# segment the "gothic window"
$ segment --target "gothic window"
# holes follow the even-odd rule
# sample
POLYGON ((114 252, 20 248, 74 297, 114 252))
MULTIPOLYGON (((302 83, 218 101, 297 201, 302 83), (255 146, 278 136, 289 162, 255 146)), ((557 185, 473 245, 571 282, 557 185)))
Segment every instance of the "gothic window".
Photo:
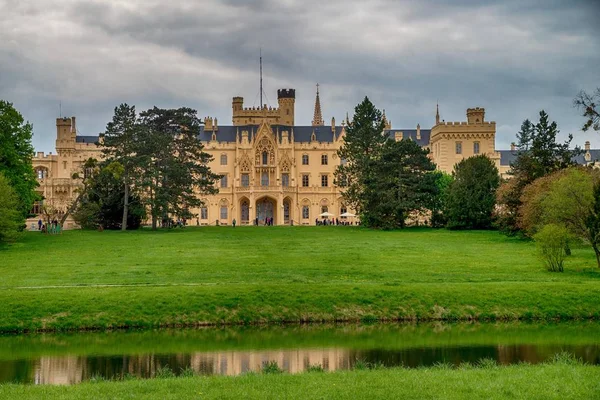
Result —
POLYGON ((228 210, 227 206, 222 205, 220 209, 220 218, 223 219, 227 219, 228 217, 228 210))
POLYGON ((282 173, 282 186, 284 187, 288 187, 289 185, 289 175, 288 173, 284 173, 283 175, 282 173))
POLYGON ((480 143, 478 142, 474 142, 473 147, 473 153, 475 154, 479 154, 480 150, 480 143))
POLYGON ((220 157, 220 165, 227 165, 227 156, 226 154, 222 154, 220 157))
POLYGON ((241 186, 244 187, 249 187, 249 174, 247 173, 242 173, 241 176, 241 186))
POLYGON ((327 187, 328 185, 328 175, 321 175, 321 186, 323 187, 327 187))
POLYGON ((205 206, 200 209, 200 219, 207 220, 208 218, 208 210, 205 206))
POLYGON ((308 154, 303 154, 302 157, 302 165, 309 165, 309 158, 308 154))
POLYGON ((328 165, 328 158, 327 154, 323 154, 321 157, 321 165, 328 165))
POLYGON ((325 213, 328 212, 328 207, 327 205, 323 205, 322 207, 321 205, 321 213, 325 213))
POLYGON ((225 175, 224 174, 221 178, 220 184, 221 188, 227 188, 227 184, 228 184, 227 180, 227 176, 225 175))
POLYGON ((289 223, 290 217, 290 203, 286 201, 284 203, 284 223, 289 223))
POLYGON ((302 208, 302 218, 304 219, 308 219, 310 215, 309 211, 309 207, 308 205, 304 205, 302 208))
POLYGON ((248 201, 244 200, 241 205, 241 221, 244 222, 248 222, 249 220, 249 205, 248 201))
POLYGON ((347 211, 347 207, 345 205, 341 205, 340 211, 340 215, 346 213, 347 211))
POLYGON ((268 172, 263 172, 261 176, 261 186, 269 186, 269 176, 268 172))
POLYGON ((93 168, 89 168, 89 167, 84 169, 84 178, 86 178, 86 179, 92 176, 93 170, 93 168))
POLYGON ((262 165, 268 165, 268 153, 267 151, 263 151, 262 154, 262 165))
POLYGON ((456 142, 455 145, 455 150, 456 154, 462 154, 462 142, 456 142))
POLYGON ((308 187, 309 185, 309 176, 308 174, 304 174, 303 176, 302 174, 302 186, 304 187, 308 187))

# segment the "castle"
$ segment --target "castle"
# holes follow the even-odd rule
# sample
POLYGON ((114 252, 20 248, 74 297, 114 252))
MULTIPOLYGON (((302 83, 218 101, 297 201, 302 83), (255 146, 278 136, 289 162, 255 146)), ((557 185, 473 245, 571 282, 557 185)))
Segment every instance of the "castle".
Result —
MULTIPOLYGON (((218 183, 219 194, 201 197, 205 205, 194 212, 198 218, 192 224, 204 225, 231 224, 234 219, 240 224, 251 224, 257 217, 260 222, 272 217, 275 224, 312 224, 325 212, 338 219, 344 213, 353 212, 343 200, 340 189, 334 184, 334 170, 341 162, 336 152, 342 145, 349 117, 338 125, 333 117, 327 126, 323 119, 318 84, 312 125, 295 125, 295 89, 281 89, 277 91, 278 107, 244 107, 243 97, 234 97, 232 101, 232 125, 219 125, 216 118, 206 117, 198 137, 213 158, 210 164, 212 171, 223 176, 218 183)), ((430 150, 430 156, 440 170, 451 173, 455 164, 464 158, 483 153, 493 160, 502 174, 507 173, 514 151, 495 151, 496 123, 485 121, 485 109, 477 107, 467 109, 466 121, 448 122, 440 120, 439 109, 436 110, 435 123, 431 129, 421 129, 419 124, 413 129, 395 129, 387 118, 384 133, 394 140, 409 139, 430 150)), ((99 145, 103 139, 102 135, 92 136, 77 136, 76 118, 57 118, 56 154, 37 153, 32 161, 40 184, 38 190, 46 202, 60 210, 65 210, 75 197, 78 183, 71 178, 74 172, 81 172, 82 164, 89 158, 102 159, 99 145)), ((41 203, 34 205, 34 213, 41 213, 41 203)), ((68 219, 64 228, 75 227, 74 222, 68 219)))

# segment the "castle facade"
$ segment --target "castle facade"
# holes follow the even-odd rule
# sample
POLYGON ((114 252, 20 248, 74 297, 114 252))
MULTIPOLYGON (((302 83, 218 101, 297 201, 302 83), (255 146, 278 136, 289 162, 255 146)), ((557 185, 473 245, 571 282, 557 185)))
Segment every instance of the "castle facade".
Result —
MULTIPOLYGON (((206 205, 194 211, 198 217, 191 225, 231 224, 235 218, 238 224, 252 224, 257 218, 260 224, 271 217, 276 225, 286 224, 303 225, 314 224, 321 214, 328 213, 338 220, 344 213, 354 213, 343 200, 340 189, 334 183, 334 171, 341 161, 336 152, 343 144, 348 118, 338 125, 333 117, 327 126, 323 120, 318 87, 317 89, 312 125, 295 125, 295 89, 278 89, 278 107, 267 106, 244 108, 243 97, 234 97, 232 103, 232 125, 219 125, 216 118, 206 117, 197 138, 214 158, 210 164, 212 171, 223 176, 218 183, 219 193, 215 195, 200 196, 206 205)), ((429 129, 421 129, 419 124, 413 129, 395 129, 387 119, 384 133, 395 140, 409 139, 430 150, 430 156, 440 170, 451 173, 454 165, 464 158, 484 153, 495 162, 502 174, 508 170, 508 164, 501 162, 510 158, 495 150, 496 123, 485 121, 485 109, 477 107, 468 109, 466 122, 442 122, 436 109, 435 124, 429 129)), ((102 159, 99 143, 103 140, 102 135, 90 136, 77 135, 76 118, 57 118, 56 154, 37 153, 33 161, 40 185, 38 190, 47 204, 64 211, 76 196, 77 182, 71 178, 74 172, 81 172, 82 164, 89 158, 102 159)), ((64 228, 75 228, 74 222, 68 219, 64 228)), ((41 213, 41 204, 35 204, 33 212, 41 213)))

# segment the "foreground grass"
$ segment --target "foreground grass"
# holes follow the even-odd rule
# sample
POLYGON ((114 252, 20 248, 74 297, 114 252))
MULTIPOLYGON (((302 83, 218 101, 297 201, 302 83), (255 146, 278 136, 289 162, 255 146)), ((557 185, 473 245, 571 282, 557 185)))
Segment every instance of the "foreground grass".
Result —
POLYGON ((0 250, 0 331, 56 330, 90 328, 141 327, 279 322, 324 321, 508 319, 581 319, 600 318, 600 272, 594 267, 594 253, 586 248, 575 249, 562 274, 546 272, 536 257, 533 244, 505 237, 495 232, 456 232, 415 229, 396 232, 380 232, 348 227, 240 227, 212 227, 163 232, 94 232, 72 231, 54 237, 30 232, 22 242, 0 250))
POLYGON ((600 367, 578 364, 566 358, 553 363, 529 365, 498 366, 487 361, 476 367, 466 366, 455 369, 444 366, 411 370, 401 368, 345 371, 332 373, 313 372, 294 375, 286 374, 249 374, 236 377, 187 377, 111 382, 89 382, 71 386, 0 385, 0 397, 26 399, 71 399, 130 398, 159 399, 240 398, 291 398, 314 399, 330 398, 343 399, 388 399, 392 398, 415 399, 431 398, 460 399, 600 399, 600 367))

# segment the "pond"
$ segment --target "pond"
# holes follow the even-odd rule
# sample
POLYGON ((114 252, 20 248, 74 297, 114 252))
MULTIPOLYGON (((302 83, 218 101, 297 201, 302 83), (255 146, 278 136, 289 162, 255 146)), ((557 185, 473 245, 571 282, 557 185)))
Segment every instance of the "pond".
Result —
POLYGON ((291 373, 300 372, 317 365, 328 371, 352 368, 356 362, 409 367, 429 366, 438 363, 450 363, 456 365, 467 362, 474 363, 484 358, 491 358, 502 364, 525 362, 534 363, 542 362, 563 351, 571 353, 591 364, 600 364, 600 322, 581 322, 577 323, 538 324, 517 323, 503 324, 446 324, 302 325, 259 327, 239 327, 166 330, 0 336, 0 382, 12 382, 42 384, 73 384, 95 377, 118 379, 128 375, 147 378, 155 376, 160 369, 168 368, 177 374, 186 369, 205 375, 236 375, 251 371, 260 371, 264 363, 276 361, 279 367, 291 373))

